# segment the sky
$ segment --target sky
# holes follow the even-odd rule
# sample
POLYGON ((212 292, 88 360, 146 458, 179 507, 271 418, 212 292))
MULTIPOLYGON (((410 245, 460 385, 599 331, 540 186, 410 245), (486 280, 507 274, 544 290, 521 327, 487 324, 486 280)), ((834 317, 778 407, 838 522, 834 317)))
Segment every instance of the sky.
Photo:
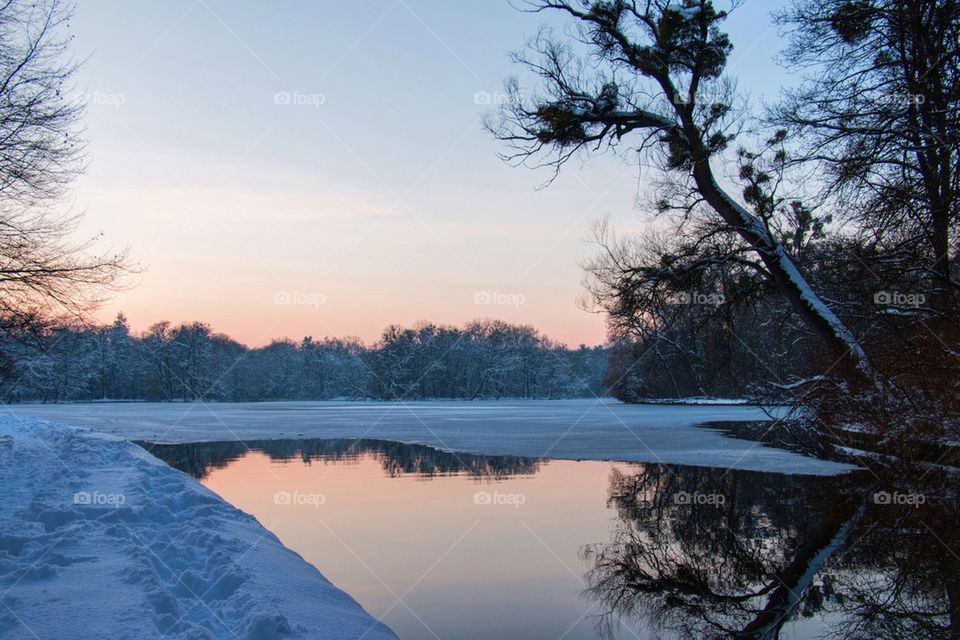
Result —
MULTIPOLYGON (((74 55, 84 60, 75 89, 87 98, 88 171, 78 179, 70 205, 85 213, 80 235, 102 234, 99 246, 126 247, 143 270, 98 313, 105 322, 122 310, 137 332, 157 321, 202 321, 248 345, 262 345, 277 337, 355 336, 374 343, 385 326, 426 320, 456 324, 486 316, 535 326, 548 336, 570 345, 603 343, 604 317, 578 309, 583 264, 592 254, 590 223, 607 215, 617 229, 636 229, 650 218, 634 204, 648 176, 612 157, 572 161, 548 188, 539 189, 551 173, 509 166, 496 156, 504 149, 481 125, 501 95, 504 79, 523 72, 508 59, 544 23, 562 30, 565 20, 519 12, 506 0, 386 0, 275 2, 172 0, 163 3, 87 0, 78 4, 71 25, 74 55)), ((786 76, 774 59, 784 44, 769 16, 782 0, 747 0, 726 23, 735 47, 729 68, 753 101, 773 100, 786 76)))

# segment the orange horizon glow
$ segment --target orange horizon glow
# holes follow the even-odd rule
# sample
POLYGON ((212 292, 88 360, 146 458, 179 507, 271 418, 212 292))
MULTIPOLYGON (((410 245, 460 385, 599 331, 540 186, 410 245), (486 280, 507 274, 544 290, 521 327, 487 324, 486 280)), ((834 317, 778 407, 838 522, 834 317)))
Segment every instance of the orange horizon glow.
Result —
MULTIPOLYGON (((577 308, 585 262, 596 254, 590 226, 604 217, 621 233, 645 227, 654 211, 643 205, 648 180, 634 164, 610 155, 568 163, 547 188, 539 189, 551 175, 550 169, 531 171, 501 161, 505 148, 481 124, 494 111, 505 80, 519 72, 506 54, 539 30, 548 16, 520 13, 509 3, 475 5, 428 3, 416 10, 404 3, 304 4, 283 8, 253 4, 240 11, 227 2, 184 3, 179 1, 131 7, 123 3, 79 3, 71 23, 73 51, 81 61, 75 89, 93 97, 86 108, 87 170, 77 181, 68 206, 84 214, 77 241, 97 238, 97 250, 123 246, 143 268, 132 288, 99 311, 96 318, 109 323, 122 310, 137 333, 157 322, 202 322, 248 346, 260 346, 280 337, 358 337, 369 345, 391 324, 410 326, 421 320, 454 325, 485 317, 534 326, 544 335, 570 346, 604 344, 605 319, 577 308), (323 297, 323 305, 274 304, 274 296, 284 292, 323 297), (504 304, 476 304, 474 297, 482 293, 504 295, 504 304), (313 99, 302 102, 278 101, 276 96, 297 94, 313 99)), ((783 73, 772 59, 780 44, 773 28, 757 41, 769 18, 747 12, 731 16, 728 26, 736 38, 750 38, 752 54, 737 62, 744 86, 758 97, 780 89, 783 73)))
POLYGON ((111 305, 103 307, 94 317, 101 324, 111 324, 121 312, 126 318, 132 334, 141 335, 157 322, 168 321, 173 326, 198 322, 209 326, 214 333, 226 335, 249 348, 263 347, 275 341, 286 340, 298 342, 307 337, 316 339, 331 338, 356 338, 368 346, 377 343, 387 326, 396 325, 411 328, 422 323, 430 323, 462 327, 471 321, 487 319, 500 320, 516 324, 533 326, 543 336, 572 348, 601 346, 607 343, 603 322, 596 327, 590 321, 594 317, 589 315, 586 322, 572 324, 550 332, 534 322, 491 315, 480 315, 458 319, 453 317, 449 320, 412 316, 413 320, 386 321, 381 324, 360 314, 357 318, 344 317, 288 322, 282 323, 267 313, 239 318, 226 316, 217 318, 217 314, 210 314, 214 321, 186 314, 178 315, 169 314, 156 316, 150 311, 129 310, 111 305), (287 327, 285 332, 280 326, 287 327))

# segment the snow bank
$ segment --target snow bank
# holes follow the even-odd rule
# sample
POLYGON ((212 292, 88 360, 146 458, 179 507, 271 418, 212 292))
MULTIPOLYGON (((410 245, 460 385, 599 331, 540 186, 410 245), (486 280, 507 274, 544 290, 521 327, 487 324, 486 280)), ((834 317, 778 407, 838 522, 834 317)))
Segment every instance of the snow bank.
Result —
POLYGON ((639 404, 665 404, 688 405, 703 405, 707 406, 716 405, 752 405, 751 401, 746 399, 734 398, 693 397, 686 397, 684 398, 663 398, 645 399, 639 402, 639 404))
POLYGON ((33 419, 7 416, 0 419, 0 484, 5 492, 0 507, 0 638, 231 638, 255 640, 268 638, 383 639, 395 636, 247 514, 240 512, 184 474, 175 471, 132 444, 113 437, 33 419))

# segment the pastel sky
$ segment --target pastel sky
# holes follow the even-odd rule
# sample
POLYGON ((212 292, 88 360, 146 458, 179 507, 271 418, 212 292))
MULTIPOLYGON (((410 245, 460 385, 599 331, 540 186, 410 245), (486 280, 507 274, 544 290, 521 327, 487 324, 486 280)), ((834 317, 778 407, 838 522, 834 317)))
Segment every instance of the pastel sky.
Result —
MULTIPOLYGON (((521 73, 507 58, 549 18, 517 12, 506 0, 386 0, 275 2, 171 0, 162 3, 84 0, 71 23, 76 57, 87 59, 76 84, 88 96, 89 167, 73 194, 75 208, 86 211, 82 233, 100 233, 109 246, 126 246, 145 269, 134 288, 119 296, 99 313, 105 321, 122 309, 137 331, 158 320, 201 320, 249 345, 261 345, 276 337, 352 335, 372 343, 387 324, 429 320, 458 324, 481 316, 533 324, 552 337, 572 345, 604 342, 604 318, 578 309, 582 264, 591 254, 589 224, 606 215, 619 227, 634 228, 647 218, 633 205, 645 179, 638 169, 609 158, 571 163, 548 189, 536 190, 550 174, 510 167, 496 157, 502 147, 483 130, 481 121, 508 76, 521 73)), ((785 75, 773 59, 783 45, 768 15, 782 1, 748 0, 727 23, 735 45, 731 69, 754 100, 773 99, 785 75)))

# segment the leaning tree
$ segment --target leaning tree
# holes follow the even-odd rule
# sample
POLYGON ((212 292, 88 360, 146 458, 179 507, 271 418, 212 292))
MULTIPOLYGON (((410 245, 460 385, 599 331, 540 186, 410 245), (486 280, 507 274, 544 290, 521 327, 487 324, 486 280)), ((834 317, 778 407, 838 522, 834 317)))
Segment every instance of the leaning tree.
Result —
POLYGON ((787 163, 783 132, 777 132, 753 151, 733 154, 741 169, 732 179, 718 174, 716 165, 728 152, 745 123, 745 113, 734 83, 723 74, 733 45, 720 27, 728 12, 717 10, 711 0, 570 0, 530 0, 529 11, 562 13, 575 23, 579 37, 564 41, 545 29, 530 43, 529 50, 514 57, 540 77, 544 90, 527 98, 516 80, 508 81, 508 100, 490 129, 511 147, 506 159, 558 169, 576 155, 604 150, 635 150, 656 164, 666 181, 660 190, 656 208, 680 213, 679 242, 654 263, 621 270, 622 285, 616 295, 635 298, 638 290, 673 286, 718 268, 738 271, 737 280, 758 282, 778 294, 829 353, 831 368, 852 373, 851 380, 875 380, 874 368, 858 337, 816 290, 799 263, 793 237, 808 237, 823 226, 800 201, 782 195, 782 176, 787 163))

